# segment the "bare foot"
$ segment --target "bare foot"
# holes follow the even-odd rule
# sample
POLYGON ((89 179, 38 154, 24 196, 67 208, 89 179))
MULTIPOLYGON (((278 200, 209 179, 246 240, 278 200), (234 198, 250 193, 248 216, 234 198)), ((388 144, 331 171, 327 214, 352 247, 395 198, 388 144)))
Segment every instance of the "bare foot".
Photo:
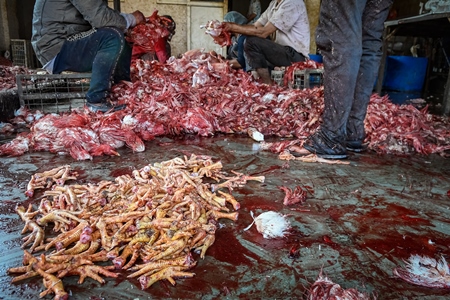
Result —
POLYGON ((242 68, 242 67, 236 59, 232 59, 228 61, 230 66, 234 69, 238 69, 242 68))
POLYGON ((290 147, 289 146, 289 150, 291 154, 296 155, 307 155, 311 154, 311 152, 304 148, 299 146, 294 145, 290 147))

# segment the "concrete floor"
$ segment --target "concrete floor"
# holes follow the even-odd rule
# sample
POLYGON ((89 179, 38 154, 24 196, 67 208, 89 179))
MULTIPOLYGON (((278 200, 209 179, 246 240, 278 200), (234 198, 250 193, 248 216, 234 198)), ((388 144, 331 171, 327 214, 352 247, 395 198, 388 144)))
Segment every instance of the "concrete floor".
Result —
POLYGON ((15 205, 28 203, 24 193, 31 174, 69 163, 80 174, 79 181, 94 182, 130 173, 146 164, 168 160, 181 155, 205 154, 222 161, 225 171, 233 170, 248 174, 266 176, 265 183, 249 182, 245 187, 233 190, 233 195, 242 203, 238 221, 221 220, 222 228, 217 231, 215 244, 207 251, 205 260, 199 260, 193 271, 197 275, 191 279, 177 279, 175 287, 166 282, 158 282, 146 291, 140 290, 137 280, 127 281, 125 272, 119 279, 108 279, 104 286, 90 279, 78 286, 76 277, 64 278, 65 289, 73 294, 71 299, 206 299, 304 299, 309 285, 315 281, 321 270, 332 280, 345 288, 354 288, 376 295, 378 299, 450 299, 450 291, 413 286, 393 276, 392 270, 412 254, 428 255, 437 258, 442 255, 450 262, 450 160, 437 156, 420 156, 408 157, 380 156, 372 152, 350 156, 350 165, 335 165, 279 160, 275 154, 256 150, 252 140, 244 136, 221 135, 213 138, 187 137, 176 139, 163 138, 147 143, 145 153, 133 153, 127 149, 120 149, 121 157, 98 157, 91 161, 75 161, 70 157, 57 156, 47 153, 30 153, 18 158, 0 158, 0 244, 2 258, 0 262, 0 299, 38 299, 38 293, 44 290, 40 279, 24 281, 19 284, 10 284, 11 277, 5 273, 8 268, 21 265, 23 252, 20 247, 23 224, 14 211, 15 205), (242 230, 251 223, 250 210, 257 215, 270 209, 287 215, 292 224, 292 231, 285 239, 265 240, 254 225, 249 231, 242 230), (311 190, 304 206, 285 207, 283 203, 284 193, 277 187, 284 186, 294 189, 298 184, 311 190), (289 258, 289 250, 294 246, 300 247, 300 257, 296 259, 289 258))

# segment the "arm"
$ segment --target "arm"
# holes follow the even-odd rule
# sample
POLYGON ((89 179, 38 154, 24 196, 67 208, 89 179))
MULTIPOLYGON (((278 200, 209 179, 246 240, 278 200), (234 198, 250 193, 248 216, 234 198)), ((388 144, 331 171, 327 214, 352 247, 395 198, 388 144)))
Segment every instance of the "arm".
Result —
MULTIPOLYGON (((76 8, 81 14, 85 20, 89 22, 92 27, 100 28, 109 26, 116 27, 122 30, 127 29, 128 23, 125 18, 117 11, 113 9, 108 7, 102 0, 69 0, 76 8)), ((137 11, 132 14, 135 19, 131 25, 135 25, 142 21, 139 14, 141 12, 137 11)), ((142 14, 142 18, 145 20, 142 14)))
POLYGON ((118 12, 110 8, 101 0, 69 0, 76 8, 81 14, 86 21, 92 26, 98 28, 109 26, 117 27, 121 29, 121 30, 125 30, 127 25, 125 18, 118 12))
POLYGON ((265 38, 277 30, 277 29, 271 22, 267 22, 264 26, 260 23, 258 21, 254 24, 248 25, 240 25, 235 23, 225 22, 224 23, 224 29, 233 33, 243 34, 244 35, 251 36, 255 36, 265 38))

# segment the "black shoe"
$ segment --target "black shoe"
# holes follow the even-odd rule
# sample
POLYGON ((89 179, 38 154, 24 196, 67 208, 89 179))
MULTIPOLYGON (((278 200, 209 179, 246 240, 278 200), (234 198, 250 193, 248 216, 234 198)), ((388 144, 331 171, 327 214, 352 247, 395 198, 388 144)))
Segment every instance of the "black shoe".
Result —
POLYGON ((363 143, 360 141, 346 141, 346 150, 357 153, 359 153, 367 151, 368 147, 368 145, 363 143))
POLYGON ((312 153, 316 154, 318 157, 326 159, 344 159, 348 158, 345 148, 339 143, 334 142, 324 134, 320 131, 318 131, 312 135, 307 139, 303 145, 304 148, 312 153))
POLYGON ((87 102, 86 105, 89 110, 93 112, 102 112, 104 113, 109 112, 113 112, 121 110, 125 108, 126 106, 126 104, 118 105, 114 105, 108 102, 96 103, 91 103, 87 102))

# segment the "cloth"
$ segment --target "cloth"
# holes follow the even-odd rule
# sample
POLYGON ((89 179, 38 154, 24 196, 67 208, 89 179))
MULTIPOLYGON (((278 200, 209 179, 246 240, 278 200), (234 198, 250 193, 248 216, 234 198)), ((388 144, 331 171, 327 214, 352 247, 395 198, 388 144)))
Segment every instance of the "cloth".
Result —
POLYGON ((306 57, 289 46, 285 46, 272 42, 271 40, 253 36, 247 36, 244 46, 244 51, 249 65, 251 69, 266 68, 272 69, 276 66, 288 66, 295 62, 304 61, 306 57))
POLYGON ((136 24, 136 19, 133 14, 123 13, 121 13, 121 16, 125 18, 127 24, 125 30, 129 29, 130 28, 134 27, 138 24, 136 24))
POLYGON ((158 60, 159 62, 164 63, 170 58, 171 54, 171 47, 169 41, 169 37, 160 37, 155 42, 151 51, 146 47, 142 47, 138 45, 134 44, 132 48, 132 59, 154 60, 158 60))
POLYGON ((392 0, 322 0, 319 23, 316 34, 316 40, 317 46, 323 58, 324 70, 324 95, 325 105, 322 117, 323 121, 318 131, 309 139, 313 147, 325 147, 318 145, 313 142, 323 136, 327 138, 321 138, 329 149, 342 148, 346 141, 362 142, 365 138, 364 121, 369 101, 378 72, 381 55, 383 25, 388 15, 392 0))
POLYGON ((161 63, 165 63, 170 56, 170 55, 167 50, 168 50, 167 46, 168 42, 166 38, 160 38, 155 44, 155 49, 156 55, 158 59, 161 63))
POLYGON ((91 30, 92 28, 115 27, 124 32, 127 27, 127 20, 117 11, 110 8, 101 0, 36 0, 33 14, 32 37, 31 42, 37 57, 44 66, 57 55, 68 37, 91 30))
POLYGON ((257 21, 260 25, 264 25, 270 22, 277 28, 275 42, 278 44, 291 47, 308 58, 310 43, 310 30, 306 7, 303 0, 281 0, 279 4, 276 0, 272 0, 269 5, 269 7, 265 10, 257 21))
POLYGON ((171 47, 168 41, 168 36, 163 38, 159 38, 154 44, 154 51, 149 51, 149 50, 138 45, 133 45, 132 50, 132 59, 156 60, 162 63, 164 63, 170 58, 171 54, 171 47))
POLYGON ((43 67, 43 69, 45 69, 49 74, 53 74, 54 63, 56 59, 56 55, 55 57, 46 63, 43 67))
POLYGON ((92 72, 90 86, 85 97, 88 103, 99 103, 104 102, 109 93, 111 86, 111 80, 116 83, 122 80, 130 81, 131 48, 125 40, 123 32, 114 27, 98 28, 95 32, 83 38, 77 39, 70 41, 66 40, 63 45, 59 53, 54 60, 53 73, 58 74, 66 70, 77 72, 92 72))
POLYGON ((251 0, 249 6, 248 13, 247 15, 255 14, 255 17, 251 20, 246 23, 251 24, 252 24, 256 22, 259 18, 261 14, 261 4, 259 0, 251 0))
POLYGON ((147 24, 139 34, 135 33, 130 36, 135 36, 135 42, 132 49, 132 59, 141 59, 150 61, 157 60, 162 63, 164 63, 171 57, 171 49, 170 42, 176 30, 176 23, 170 15, 164 15, 159 17, 156 10, 148 19, 147 24), (147 37, 151 36, 151 38, 147 37))
POLYGON ((235 11, 231 11, 225 14, 224 19, 225 22, 232 22, 241 25, 254 23, 260 16, 261 14, 261 4, 259 0, 251 0, 249 6, 248 12, 247 15, 253 14, 257 15, 252 19, 254 20, 249 21, 246 16, 245 16, 239 12, 235 11))
POLYGON ((224 17, 224 21, 227 22, 231 22, 242 25, 247 23, 247 21, 248 21, 246 17, 240 13, 236 11, 231 11, 227 13, 226 13, 224 17))

